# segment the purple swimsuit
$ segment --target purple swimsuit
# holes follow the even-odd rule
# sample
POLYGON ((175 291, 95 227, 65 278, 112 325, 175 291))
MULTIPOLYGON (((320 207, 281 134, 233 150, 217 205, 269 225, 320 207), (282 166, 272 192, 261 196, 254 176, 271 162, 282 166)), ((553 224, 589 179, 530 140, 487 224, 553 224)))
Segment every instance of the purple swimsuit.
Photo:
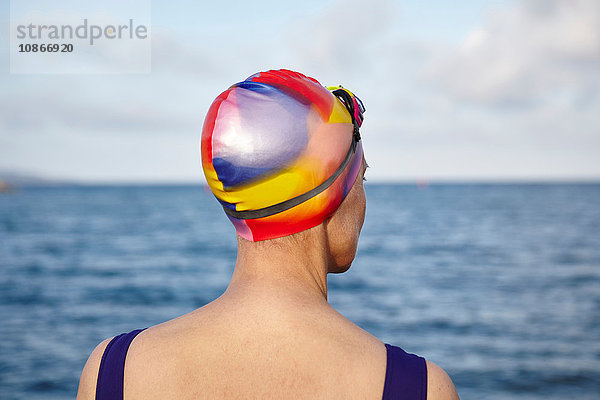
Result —
MULTIPOLYGON (((427 370, 425 360, 417 355, 407 353, 399 347, 386 344, 387 358, 386 375, 382 400, 400 399, 405 400, 426 400, 427 392, 427 370)), ((113 338, 104 351, 99 370, 96 391, 96 400, 123 400, 123 393, 124 371, 126 354, 132 341, 143 329, 124 333, 113 338)))

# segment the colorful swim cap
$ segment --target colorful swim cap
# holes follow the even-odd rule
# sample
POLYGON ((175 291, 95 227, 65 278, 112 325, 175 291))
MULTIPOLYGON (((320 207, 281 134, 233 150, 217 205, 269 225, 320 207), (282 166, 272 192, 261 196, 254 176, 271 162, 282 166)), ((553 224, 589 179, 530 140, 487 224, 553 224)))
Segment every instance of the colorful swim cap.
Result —
POLYGON ((249 241, 259 241, 281 237, 302 231, 318 225, 334 213, 350 190, 359 172, 363 156, 358 127, 362 124, 364 108, 360 100, 349 91, 341 87, 327 89, 314 79, 289 70, 272 70, 253 75, 244 81, 233 85, 217 97, 210 107, 204 122, 201 143, 202 164, 208 185, 240 235, 249 241))

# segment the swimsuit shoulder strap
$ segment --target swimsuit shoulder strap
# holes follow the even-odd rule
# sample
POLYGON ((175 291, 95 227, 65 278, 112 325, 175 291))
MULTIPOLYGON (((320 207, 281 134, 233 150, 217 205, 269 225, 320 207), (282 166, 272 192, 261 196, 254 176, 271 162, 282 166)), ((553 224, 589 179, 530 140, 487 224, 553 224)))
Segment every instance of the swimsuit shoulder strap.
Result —
POLYGON ((124 371, 126 355, 132 340, 145 329, 139 329, 127 333, 123 333, 113 338, 107 346, 103 354, 100 365, 98 375, 96 391, 96 400, 123 400, 124 371))
POLYGON ((383 400, 400 399, 405 399, 426 400, 427 394, 427 369, 425 359, 413 354, 407 353, 402 349, 393 345, 385 344, 387 351, 387 359, 386 374, 384 386, 383 400))

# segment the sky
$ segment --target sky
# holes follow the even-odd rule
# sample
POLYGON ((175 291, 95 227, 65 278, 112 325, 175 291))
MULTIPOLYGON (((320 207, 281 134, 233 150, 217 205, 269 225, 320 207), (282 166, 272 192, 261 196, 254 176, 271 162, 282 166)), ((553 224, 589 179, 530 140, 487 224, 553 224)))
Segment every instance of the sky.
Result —
POLYGON ((362 1, 350 0, 286 2, 281 1, 225 2, 183 1, 151 2, 151 72, 146 74, 11 74, 9 68, 9 0, 2 0, 0 9, 0 169, 48 178, 83 182, 204 183, 198 147, 204 116, 214 98, 227 87, 261 70, 284 68, 296 70, 318 79, 324 85, 342 84, 360 96, 367 109, 361 130, 370 181, 467 181, 600 180, 600 3, 596 0, 548 0, 362 1))

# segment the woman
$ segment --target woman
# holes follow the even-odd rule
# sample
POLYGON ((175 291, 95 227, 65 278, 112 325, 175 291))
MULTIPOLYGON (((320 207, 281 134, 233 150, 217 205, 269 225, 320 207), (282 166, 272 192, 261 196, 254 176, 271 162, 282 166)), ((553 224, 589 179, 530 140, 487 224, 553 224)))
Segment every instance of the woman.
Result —
POLYGON ((105 340, 93 351, 84 368, 80 382, 78 399, 178 399, 454 399, 458 397, 451 381, 444 371, 432 363, 393 346, 386 345, 339 314, 327 303, 327 274, 345 272, 353 261, 365 214, 366 203, 363 182, 366 167, 359 130, 364 108, 356 96, 342 87, 326 89, 313 79, 292 71, 280 70, 259 73, 233 86, 218 96, 208 111, 203 130, 201 147, 204 170, 209 186, 236 228, 238 244, 237 261, 231 282, 223 295, 200 309, 160 325, 105 340))

